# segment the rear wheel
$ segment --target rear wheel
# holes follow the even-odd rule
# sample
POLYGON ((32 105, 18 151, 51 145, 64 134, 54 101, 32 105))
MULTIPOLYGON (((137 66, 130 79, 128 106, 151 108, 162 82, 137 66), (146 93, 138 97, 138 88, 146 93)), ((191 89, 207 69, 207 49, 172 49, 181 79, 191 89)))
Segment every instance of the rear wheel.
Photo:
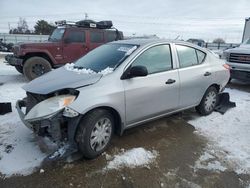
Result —
POLYGON ((102 109, 97 109, 87 114, 80 123, 76 135, 76 140, 78 144, 79 149, 82 153, 84 157, 91 159, 95 158, 99 155, 107 148, 109 144, 113 134, 114 124, 114 119, 112 115, 109 111, 102 109))
POLYGON ((23 66, 19 65, 15 65, 16 70, 20 73, 23 74, 23 66))
POLYGON ((200 103, 196 108, 197 112, 201 114, 202 115, 208 115, 212 113, 215 108, 217 104, 218 96, 218 92, 216 88, 212 86, 208 88, 203 97, 200 103))
POLYGON ((25 61, 23 68, 23 71, 25 76, 28 80, 32 80, 50 71, 51 71, 52 68, 49 62, 45 59, 41 57, 32 57, 25 61))

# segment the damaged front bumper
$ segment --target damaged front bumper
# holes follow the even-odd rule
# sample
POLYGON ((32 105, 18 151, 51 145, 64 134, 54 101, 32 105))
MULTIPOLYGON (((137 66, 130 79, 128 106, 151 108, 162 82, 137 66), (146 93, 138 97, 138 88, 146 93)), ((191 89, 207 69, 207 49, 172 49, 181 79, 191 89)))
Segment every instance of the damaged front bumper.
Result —
POLYGON ((81 115, 78 116, 73 118, 65 117, 63 116, 63 112, 61 111, 57 113, 52 116, 36 119, 35 121, 30 122, 26 120, 25 119, 25 114, 22 109, 27 107, 26 102, 25 100, 18 100, 16 104, 16 108, 20 117, 21 121, 23 122, 25 126, 34 132, 37 136, 42 137, 46 137, 50 138, 50 140, 57 144, 58 147, 57 150, 53 151, 48 158, 48 159, 63 158, 67 157, 74 153, 78 151, 77 143, 75 141, 75 136, 76 130, 81 118, 81 115), (60 151, 63 145, 65 146, 64 148, 64 152, 57 152, 60 151), (59 156, 55 155, 57 154, 61 155, 59 156))

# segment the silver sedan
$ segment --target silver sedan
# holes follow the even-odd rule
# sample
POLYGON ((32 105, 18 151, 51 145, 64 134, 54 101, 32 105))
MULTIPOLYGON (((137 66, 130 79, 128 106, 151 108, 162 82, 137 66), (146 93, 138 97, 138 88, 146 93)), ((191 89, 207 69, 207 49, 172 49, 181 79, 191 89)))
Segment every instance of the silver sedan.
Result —
POLYGON ((97 48, 73 63, 60 68, 34 80, 23 87, 27 93, 26 99, 17 102, 17 109, 24 124, 40 136, 48 136, 57 143, 66 141, 71 151, 81 151, 86 158, 94 158, 101 154, 108 146, 114 132, 122 134, 125 129, 183 110, 194 107, 202 115, 209 115, 214 109, 217 102, 217 95, 223 90, 229 79, 229 68, 211 52, 203 48, 185 42, 177 41, 153 40, 125 40, 109 43, 97 48), (26 111, 21 110, 26 106, 26 111))

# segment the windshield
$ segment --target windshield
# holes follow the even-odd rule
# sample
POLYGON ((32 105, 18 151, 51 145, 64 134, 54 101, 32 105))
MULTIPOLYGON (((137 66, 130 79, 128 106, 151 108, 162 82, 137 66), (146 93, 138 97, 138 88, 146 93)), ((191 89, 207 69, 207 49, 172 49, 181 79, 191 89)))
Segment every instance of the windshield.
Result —
POLYGON ((243 44, 248 44, 246 45, 250 44, 250 38, 246 40, 243 44))
POLYGON ((65 30, 64 28, 56 28, 51 35, 48 40, 52 42, 57 42, 61 40, 65 30))
POLYGON ((74 68, 83 69, 88 69, 92 70, 97 73, 102 71, 108 68, 114 69, 126 59, 132 52, 136 50, 138 46, 133 45, 129 44, 115 44, 109 43, 111 44, 106 44, 99 47, 94 50, 93 50, 75 62, 74 68))

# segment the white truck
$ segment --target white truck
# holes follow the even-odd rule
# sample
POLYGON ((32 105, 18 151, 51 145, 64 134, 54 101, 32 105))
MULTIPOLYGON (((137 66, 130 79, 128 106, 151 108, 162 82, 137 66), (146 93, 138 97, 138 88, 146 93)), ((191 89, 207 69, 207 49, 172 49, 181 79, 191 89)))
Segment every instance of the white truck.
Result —
POLYGON ((250 81, 250 18, 246 18, 245 23, 244 32, 243 30, 242 44, 238 47, 226 50, 225 50, 223 55, 225 58, 227 62, 227 63, 230 67, 231 79, 237 79, 245 81, 250 81))

